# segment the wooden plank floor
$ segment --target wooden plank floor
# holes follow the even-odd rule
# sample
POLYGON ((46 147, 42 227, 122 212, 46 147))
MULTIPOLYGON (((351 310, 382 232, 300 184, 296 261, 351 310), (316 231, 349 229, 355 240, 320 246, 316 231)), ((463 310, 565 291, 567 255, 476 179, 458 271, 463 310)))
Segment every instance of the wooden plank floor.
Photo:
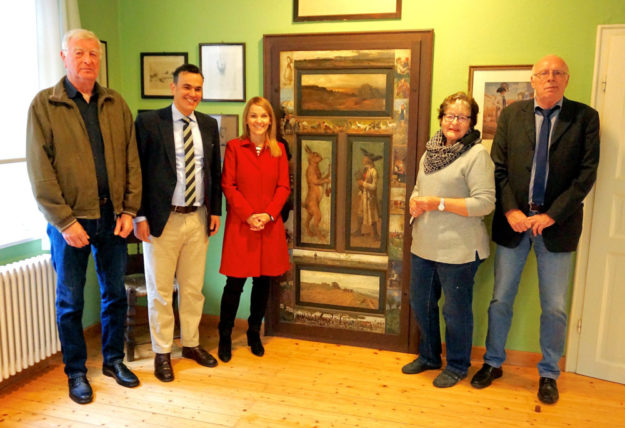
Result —
MULTIPOLYGON (((413 426, 436 427, 508 427, 515 426, 566 427, 625 427, 625 386, 569 373, 563 373, 558 383, 561 397, 556 405, 544 405, 537 400, 537 373, 535 368, 504 366, 504 376, 487 389, 477 390, 471 387, 468 380, 482 364, 476 361, 469 373, 469 377, 453 388, 441 390, 431 386, 437 371, 414 375, 402 375, 400 367, 415 357, 407 354, 273 337, 264 338, 266 353, 262 359, 252 355, 246 345, 244 330, 237 328, 233 337, 233 359, 212 369, 201 367, 191 360, 180 359, 180 348, 173 352, 176 379, 170 383, 161 383, 153 375, 153 356, 148 345, 139 346, 139 359, 128 364, 140 378, 142 385, 133 389, 123 388, 101 373, 100 343, 97 337, 89 341, 88 377, 94 389, 94 402, 88 405, 78 405, 69 399, 66 378, 58 358, 45 370, 0 392, 0 427, 264 427, 406 427, 413 426)), ((216 327, 203 325, 203 344, 216 356, 216 327)))

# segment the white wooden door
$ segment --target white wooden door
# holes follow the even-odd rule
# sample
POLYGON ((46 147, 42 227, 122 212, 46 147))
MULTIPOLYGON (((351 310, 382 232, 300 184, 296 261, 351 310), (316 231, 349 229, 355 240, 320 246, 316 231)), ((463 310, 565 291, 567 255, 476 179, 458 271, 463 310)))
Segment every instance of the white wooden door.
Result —
POLYGON ((595 105, 601 116, 601 154, 592 211, 592 216, 581 320, 581 327, 576 371, 581 374, 617 382, 625 383, 625 80, 623 72, 625 68, 625 26, 609 26, 599 30, 598 57, 596 74, 595 105))

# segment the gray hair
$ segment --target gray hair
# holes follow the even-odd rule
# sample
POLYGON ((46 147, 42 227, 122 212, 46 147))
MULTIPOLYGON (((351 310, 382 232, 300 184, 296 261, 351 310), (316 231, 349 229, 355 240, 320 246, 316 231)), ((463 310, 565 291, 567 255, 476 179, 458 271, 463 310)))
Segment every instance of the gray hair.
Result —
POLYGON ((99 39, 96 34, 91 31, 84 29, 79 28, 77 29, 73 29, 66 32, 62 40, 62 51, 67 52, 70 39, 76 39, 80 40, 85 39, 90 39, 94 40, 98 42, 100 56, 102 53, 102 46, 99 39))

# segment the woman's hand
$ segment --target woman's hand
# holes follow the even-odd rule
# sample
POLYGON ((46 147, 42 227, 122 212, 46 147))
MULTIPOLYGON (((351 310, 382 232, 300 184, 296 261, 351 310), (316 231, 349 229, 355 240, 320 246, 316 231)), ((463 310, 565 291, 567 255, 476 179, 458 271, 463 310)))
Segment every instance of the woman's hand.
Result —
POLYGON ((425 212, 425 210, 419 207, 416 200, 419 197, 415 198, 414 198, 409 201, 409 211, 411 216, 415 218, 419 217, 419 216, 425 212))
POLYGON ((421 210, 421 213, 428 211, 436 210, 440 202, 440 198, 432 196, 419 196, 410 200, 411 209, 414 201, 415 208, 421 210))
POLYGON ((263 230, 265 226, 271 219, 268 213, 257 213, 251 215, 246 221, 250 226, 251 231, 259 231, 263 230))

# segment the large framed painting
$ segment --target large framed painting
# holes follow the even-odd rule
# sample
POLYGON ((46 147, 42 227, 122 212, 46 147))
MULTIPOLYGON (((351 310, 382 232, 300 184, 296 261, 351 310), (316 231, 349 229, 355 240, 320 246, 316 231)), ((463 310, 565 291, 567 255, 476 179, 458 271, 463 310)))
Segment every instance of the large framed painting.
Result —
POLYGON ((109 86, 108 77, 108 51, 107 42, 103 40, 100 40, 101 51, 100 66, 97 81, 101 86, 107 87, 109 86))
POLYGON ((476 128, 480 130, 486 147, 490 149, 496 130, 498 119, 502 109, 516 101, 532 99, 534 92, 530 82, 532 65, 488 65, 486 66, 469 66, 469 94, 473 97, 480 107, 476 128))
POLYGON ((388 229, 388 205, 390 136, 348 136, 348 181, 349 199, 347 207, 346 246, 347 250, 357 250, 379 252, 386 252, 388 229))
POLYGON ((393 109, 392 101, 393 89, 393 67, 381 70, 361 69, 330 69, 302 70, 297 73, 297 113, 302 116, 382 116, 391 117, 393 109))
MULTIPOLYGON (((293 268, 272 282, 270 305, 266 314, 265 330, 267 334, 403 351, 417 351, 418 329, 410 314, 408 277, 410 260, 410 231, 407 199, 414 185, 418 158, 424 153, 429 134, 433 34, 429 31, 273 35, 263 37, 263 92, 276 112, 279 137, 293 153, 289 166, 292 174, 293 212, 285 223, 293 268)), ((339 2, 334 2, 321 12, 332 14, 339 2)), ((350 2, 350 7, 363 9, 362 2, 350 2)))
POLYGON ((304 247, 310 247, 331 249, 335 247, 335 208, 336 170, 337 135, 298 135, 297 144, 297 161, 298 181, 301 185, 296 186, 296 202, 298 217, 296 236, 296 245, 304 247))

